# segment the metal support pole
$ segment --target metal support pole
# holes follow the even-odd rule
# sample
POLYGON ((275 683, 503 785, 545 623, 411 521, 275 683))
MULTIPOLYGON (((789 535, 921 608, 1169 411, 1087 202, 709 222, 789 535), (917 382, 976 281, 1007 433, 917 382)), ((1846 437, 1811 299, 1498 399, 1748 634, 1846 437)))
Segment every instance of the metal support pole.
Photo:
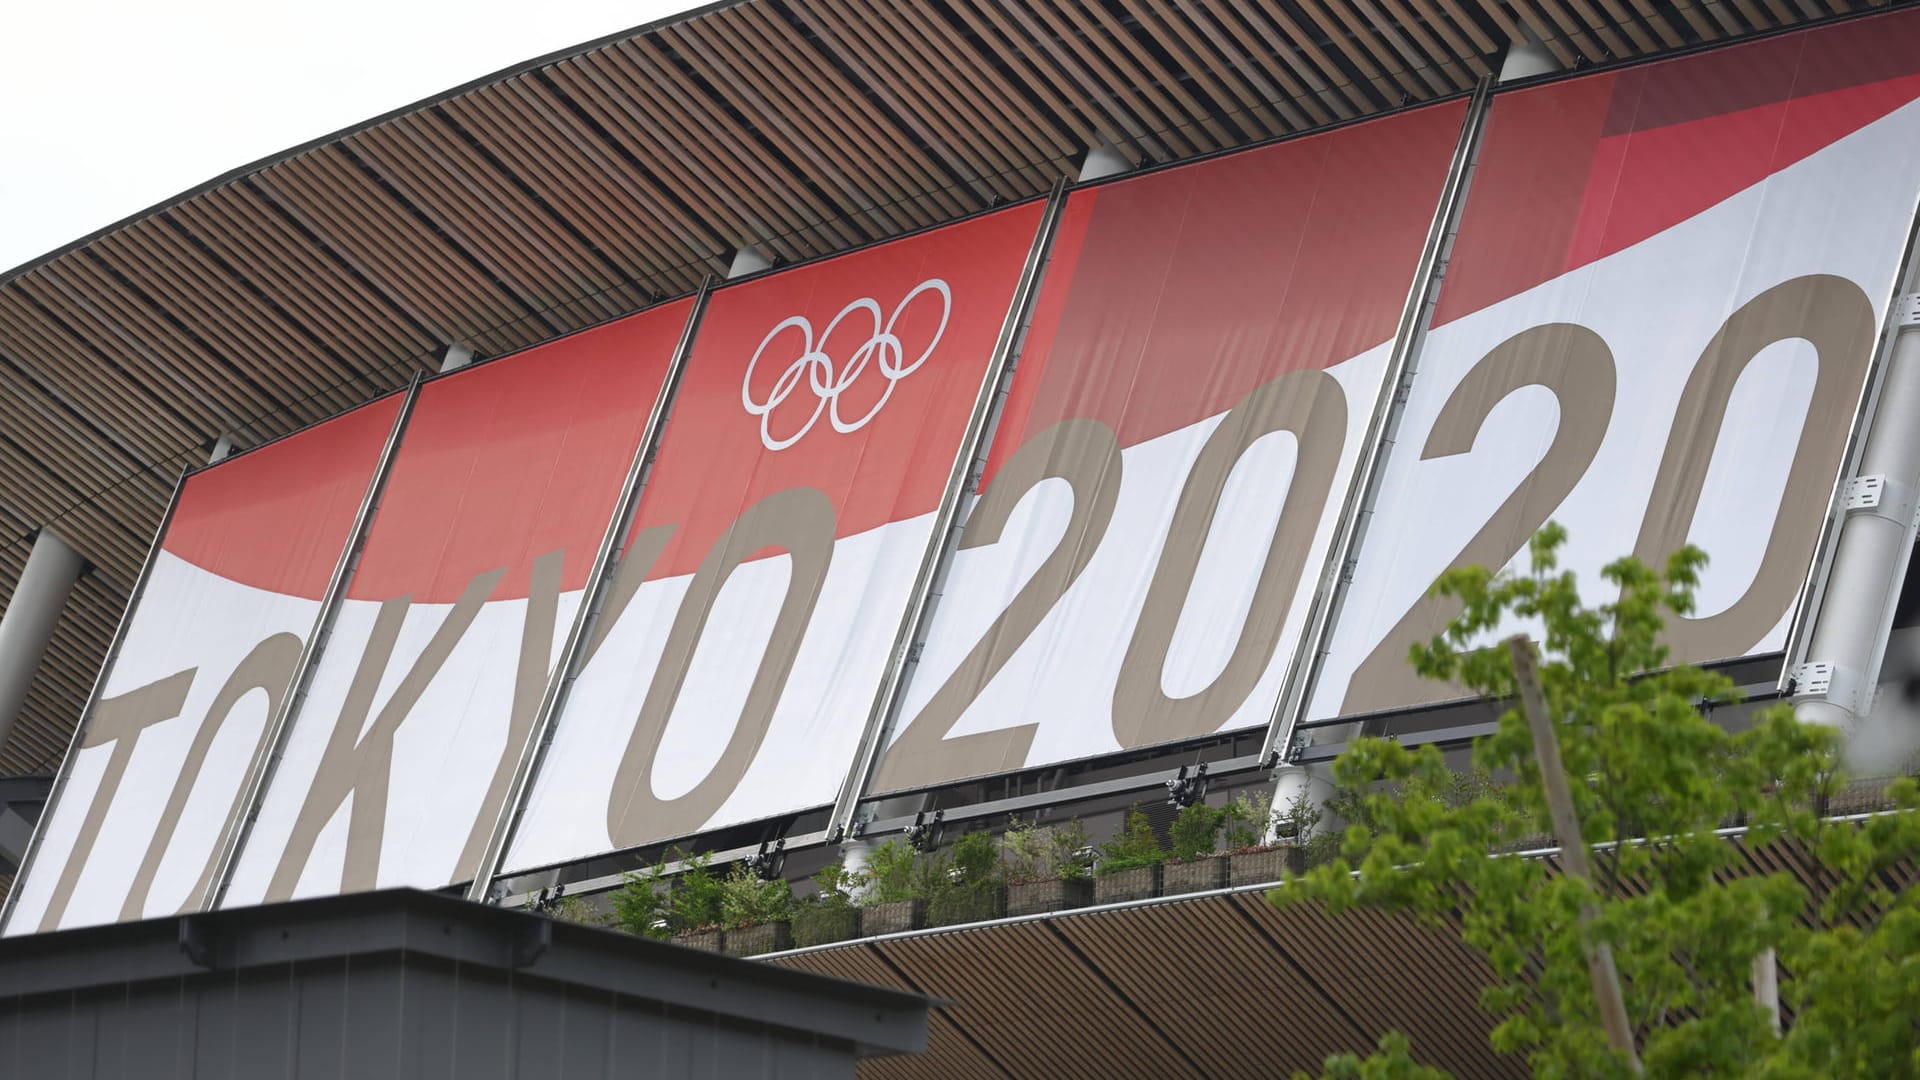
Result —
POLYGON ((831 841, 849 836, 859 798, 865 793, 878 762, 885 735, 902 701, 909 656, 927 632, 932 598, 961 530, 959 511, 962 498, 977 481, 1013 365, 1065 201, 1066 180, 1060 179, 1051 190, 979 389, 965 432, 955 455, 911 591, 909 603, 896 632, 882 679, 853 763, 836 798, 826 827, 831 841))
POLYGON ((1346 596, 1346 592, 1398 428, 1403 405, 1417 369, 1417 357, 1432 316, 1473 171, 1491 97, 1491 82, 1482 79, 1470 100, 1463 125, 1396 330, 1396 334, 1330 548, 1261 751, 1264 760, 1292 761, 1301 749, 1293 745, 1296 728, 1306 712, 1346 596))
POLYGON ((249 765, 224 832, 204 893, 194 902, 198 910, 213 910, 219 906, 286 746, 292 727, 324 648, 361 551, 417 399, 422 378, 417 372, 408 386, 327 585, 313 623, 301 647, 287 688, 261 736, 258 753, 249 765))
POLYGON ((1288 842, 1301 846, 1321 829, 1320 815, 1334 793, 1328 766, 1291 763, 1277 769, 1269 819, 1263 835, 1263 843, 1288 842))
MULTIPOLYGON (((1838 531, 1819 607, 1808 640, 1804 661, 1789 670, 1796 716, 1804 722, 1837 728, 1849 735, 1871 704, 1898 594, 1914 544, 1916 515, 1920 515, 1920 291, 1898 296, 1890 314, 1888 359, 1874 412, 1854 475, 1842 485, 1838 531)), ((1909 287, 1920 268, 1909 268, 1909 287)))
POLYGON ((485 849, 465 894, 470 901, 486 902, 506 854, 552 736, 555 722, 584 661, 585 647, 602 612, 622 541, 634 519, 681 376, 691 352, 712 286, 711 276, 704 281, 692 301, 682 333, 669 360, 662 387, 653 404, 584 585, 580 603, 531 724, 485 849))
POLYGON ((69 594, 87 564, 81 555, 51 530, 43 527, 38 533, 0 621, 0 744, 4 744, 14 721, 24 702, 69 594))
POLYGON ((82 744, 89 720, 100 699, 160 552, 161 546, 178 504, 185 481, 184 473, 176 483, 163 516, 129 596, 127 605, 115 630, 99 672, 78 721, 47 799, 5 901, 0 907, 0 933, 4 933, 31 873, 46 831, 54 819, 78 750, 82 744))

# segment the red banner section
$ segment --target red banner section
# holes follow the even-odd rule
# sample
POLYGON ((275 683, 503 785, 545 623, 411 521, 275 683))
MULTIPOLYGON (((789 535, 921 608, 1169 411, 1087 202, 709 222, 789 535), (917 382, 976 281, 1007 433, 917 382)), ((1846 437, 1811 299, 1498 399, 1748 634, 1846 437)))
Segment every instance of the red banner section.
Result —
POLYGON ((1920 94, 1920 23, 1907 13, 1781 36, 1674 61, 1640 66, 1500 95, 1488 121, 1465 223, 1457 238, 1436 319, 1442 325, 1649 239, 1746 190, 1899 109, 1920 94))
POLYGON ((1458 696, 1463 691, 1417 680, 1406 661, 1410 645, 1434 635, 1459 608, 1425 592, 1449 566, 1514 564, 1530 534, 1552 519, 1571 531, 1563 562, 1593 595, 1602 595, 1601 566, 1628 551, 1655 565, 1684 542, 1709 553, 1695 614, 1669 629, 1675 659, 1708 662, 1780 649, 1812 554, 1913 215, 1920 171, 1920 13, 1905 12, 1496 96, 1450 266, 1342 616, 1312 704, 1314 718, 1366 713, 1458 696))
POLYGON ((227 896, 233 904, 393 885, 438 886, 473 876, 590 571, 692 306, 679 301, 426 383, 422 389, 356 570, 227 896))
POLYGON ((5 930, 9 935, 168 914, 196 905, 209 884, 221 838, 234 819, 241 786, 272 711, 280 702, 402 402, 395 394, 187 478, 147 582, 69 764, 69 779, 45 814, 40 843, 5 930))
POLYGON ((887 792, 1267 723, 1376 398, 1388 353, 1466 114, 1456 101, 1078 192, 1070 198, 1012 391, 991 450, 989 483, 971 511, 875 787, 887 792))
POLYGON ((943 492, 1042 213, 1033 203, 722 289, 711 298, 591 656, 571 692, 508 861, 513 867, 550 863, 830 802, 848 768, 872 707, 943 492))

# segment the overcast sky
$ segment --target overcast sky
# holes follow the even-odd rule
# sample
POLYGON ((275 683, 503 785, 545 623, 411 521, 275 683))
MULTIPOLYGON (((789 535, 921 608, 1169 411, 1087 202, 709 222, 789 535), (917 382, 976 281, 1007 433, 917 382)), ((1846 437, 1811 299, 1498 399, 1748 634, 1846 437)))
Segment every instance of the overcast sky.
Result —
POLYGON ((701 5, 687 0, 577 0, 537 5, 521 0, 339 0, 310 4, 220 2, 216 0, 17 0, 0 22, 0 273, 234 168, 515 63, 701 5))

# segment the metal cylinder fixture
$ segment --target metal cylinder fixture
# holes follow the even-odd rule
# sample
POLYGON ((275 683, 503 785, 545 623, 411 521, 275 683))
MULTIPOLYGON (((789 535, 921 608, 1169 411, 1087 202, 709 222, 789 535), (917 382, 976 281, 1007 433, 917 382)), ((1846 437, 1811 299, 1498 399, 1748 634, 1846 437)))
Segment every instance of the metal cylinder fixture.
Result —
POLYGON ((1561 67, 1551 52, 1530 28, 1523 28, 1521 38, 1511 41, 1498 76, 1498 82, 1505 83, 1547 74, 1557 70, 1561 67))
POLYGON ((760 272, 772 268, 772 261, 752 247, 740 247, 733 255, 726 277, 730 279, 737 278, 760 272))
POLYGON ((72 587, 86 565, 81 555, 49 529, 40 529, 4 614, 0 614, 0 745, 4 742, 22 706, 72 587))
POLYGON ((1842 486, 1841 519, 1820 607, 1813 623, 1804 661, 1792 671, 1796 716, 1803 721, 1838 728, 1849 735, 1871 702, 1887 631, 1913 540, 1916 512, 1920 510, 1920 292, 1900 296, 1894 311, 1891 346, 1875 412, 1854 475, 1842 486))
POLYGON ((1081 183, 1131 171, 1132 167, 1128 160, 1116 149, 1110 146, 1102 145, 1090 149, 1085 156, 1077 178, 1081 183))
POLYGON ((439 370, 442 374, 465 366, 472 362, 474 355, 473 349, 468 344, 455 342, 447 345, 441 350, 439 370))
POLYGON ((1330 775, 1325 768, 1290 763, 1275 770, 1275 786, 1266 841, 1304 842, 1319 829, 1324 808, 1334 792, 1330 775))

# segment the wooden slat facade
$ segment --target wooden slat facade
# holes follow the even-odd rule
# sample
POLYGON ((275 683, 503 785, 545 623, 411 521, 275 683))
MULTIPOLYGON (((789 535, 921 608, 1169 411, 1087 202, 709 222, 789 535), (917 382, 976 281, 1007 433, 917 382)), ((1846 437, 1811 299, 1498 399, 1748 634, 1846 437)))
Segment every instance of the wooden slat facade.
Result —
MULTIPOLYGON (((1530 1075, 1523 1058, 1493 1052, 1487 1039, 1495 1021, 1477 1005, 1492 970, 1460 937, 1458 913, 1447 926, 1426 926, 1410 915, 1363 909, 1332 916, 1316 905, 1271 906, 1260 888, 859 941, 769 958, 768 962, 929 995, 949 1003, 936 1013, 926 1054, 862 1062, 860 1077, 893 1080, 1023 1077, 1193 1076, 1236 1079, 1315 1074, 1330 1053, 1371 1051, 1384 1032, 1405 1033, 1418 1060, 1464 1078, 1518 1078, 1530 1075)), ((1781 840, 1760 846, 1736 839, 1742 859, 1728 876, 1785 873, 1807 890, 1811 909, 1826 899, 1834 882, 1801 843, 1781 840)), ((1920 866, 1905 861, 1886 870, 1883 883, 1898 890, 1920 880, 1920 866)))

